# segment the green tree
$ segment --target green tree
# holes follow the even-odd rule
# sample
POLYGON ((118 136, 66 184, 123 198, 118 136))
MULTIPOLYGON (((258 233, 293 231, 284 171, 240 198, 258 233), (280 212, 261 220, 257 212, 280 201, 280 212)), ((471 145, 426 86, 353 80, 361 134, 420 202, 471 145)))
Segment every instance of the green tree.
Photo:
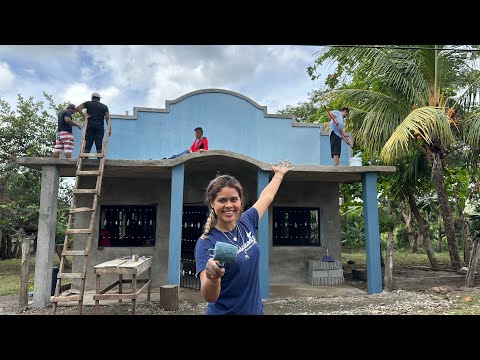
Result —
POLYGON ((351 74, 352 80, 349 86, 331 91, 328 95, 357 110, 350 115, 350 121, 357 124, 359 130, 354 133, 354 139, 369 151, 379 151, 382 159, 385 163, 394 163, 410 154, 411 148, 415 148, 425 154, 432 167, 431 173, 437 194, 446 234, 451 263, 454 269, 460 269, 460 259, 456 242, 454 224, 443 177, 444 164, 445 158, 449 155, 455 136, 456 127, 468 118, 470 130, 478 135, 469 134, 467 141, 473 146, 478 145, 480 134, 479 117, 476 113, 466 114, 476 108, 479 99, 478 72, 472 66, 477 54, 462 51, 442 50, 443 46, 420 46, 415 50, 396 47, 377 48, 357 47, 349 48, 335 47, 328 50, 317 59, 316 66, 328 59, 338 61, 351 74), (477 79, 467 84, 465 79, 477 79))
MULTIPOLYGON (((33 97, 26 99, 18 94, 16 111, 4 100, 0 99, 0 232, 1 236, 0 257, 7 258, 12 257, 11 244, 11 239, 17 229, 27 224, 37 224, 40 198, 41 178, 41 173, 18 165, 14 162, 16 157, 50 157, 52 152, 57 124, 57 112, 66 107, 67 103, 55 104, 51 96, 43 93, 49 105, 47 110, 43 101, 34 101, 33 97)), ((69 199, 68 184, 62 178, 60 184, 59 209, 68 207, 69 199)))

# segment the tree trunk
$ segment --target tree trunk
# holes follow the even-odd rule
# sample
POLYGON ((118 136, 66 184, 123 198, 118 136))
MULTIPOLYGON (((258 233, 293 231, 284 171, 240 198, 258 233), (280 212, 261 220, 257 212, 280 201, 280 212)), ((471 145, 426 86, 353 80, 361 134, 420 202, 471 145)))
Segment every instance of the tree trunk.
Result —
POLYGON ((404 219, 407 229, 407 235, 410 247, 412 253, 416 253, 417 251, 417 247, 412 220, 412 214, 408 206, 405 211, 409 213, 407 215, 405 212, 401 212, 404 219))
POLYGON ((3 232, 0 228, 0 259, 1 259, 5 258, 3 256, 4 243, 3 236, 3 232))
POLYGON ((474 284, 475 274, 477 268, 478 256, 480 255, 479 250, 480 243, 480 239, 476 238, 473 244, 473 247, 469 261, 468 269, 465 280, 465 286, 469 287, 473 287, 474 284))
POLYGON ((459 214, 460 219, 461 223, 462 237, 462 241, 464 248, 464 264, 468 264, 470 259, 470 255, 472 244, 472 242, 470 236, 468 223, 468 219, 463 212, 462 210, 459 214))
POLYGON ((438 230, 437 247, 437 252, 440 253, 442 252, 442 219, 440 215, 438 218, 438 230))
POLYGON ((444 184, 443 175, 443 165, 439 153, 430 152, 430 156, 432 160, 432 178, 434 182, 438 198, 440 211, 443 220, 450 258, 451 260, 452 269, 457 270, 461 269, 461 263, 456 242, 454 224, 452 214, 444 184))
POLYGON ((6 247, 6 257, 4 258, 8 259, 12 258, 12 244, 11 237, 9 236, 7 236, 6 247))
POLYGON ((18 252, 19 254, 23 241, 22 243, 22 239, 24 232, 23 228, 20 228, 17 234, 17 238, 13 247, 12 256, 12 258, 18 258, 18 252))
POLYGON ((417 222, 420 234, 422 234, 424 247, 430 262, 433 269, 439 269, 439 266, 434 254, 433 247, 426 224, 424 220, 418 210, 414 199, 412 194, 410 192, 408 195, 408 200, 410 208, 417 222))
MULTIPOLYGON (((393 227, 389 225, 388 233, 388 237, 386 255, 386 263, 384 275, 384 289, 387 291, 393 291, 393 250, 394 244, 393 231, 393 227)), ((392 212, 391 209, 391 200, 387 198, 387 212, 390 217, 392 212)))

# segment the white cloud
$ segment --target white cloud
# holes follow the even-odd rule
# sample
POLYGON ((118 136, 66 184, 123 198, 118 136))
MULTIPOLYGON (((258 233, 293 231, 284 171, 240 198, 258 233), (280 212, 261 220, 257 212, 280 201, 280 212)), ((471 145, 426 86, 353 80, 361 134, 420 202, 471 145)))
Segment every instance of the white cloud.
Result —
POLYGON ((0 64, 9 63, 12 74, 16 73, 15 88, 10 87, 7 93, 1 96, 7 100, 16 99, 16 92, 21 93, 24 97, 33 96, 40 99, 43 91, 53 95, 55 101, 70 101, 77 104, 90 99, 91 92, 101 93, 103 103, 108 104, 111 114, 123 114, 127 110, 131 113, 134 107, 164 107, 165 100, 172 100, 192 91, 207 88, 221 88, 238 92, 267 107, 271 113, 288 105, 294 105, 307 99, 307 93, 320 86, 319 82, 312 82, 306 73, 306 67, 314 62, 314 53, 321 48, 308 46, 218 45, 192 46, 182 45, 156 46, 148 45, 105 45, 99 46, 87 45, 83 46, 0 46, 0 64))
POLYGON ((1 61, 0 66, 0 92, 3 92, 12 88, 13 83, 14 85, 15 78, 15 74, 10 70, 10 66, 6 63, 1 61))

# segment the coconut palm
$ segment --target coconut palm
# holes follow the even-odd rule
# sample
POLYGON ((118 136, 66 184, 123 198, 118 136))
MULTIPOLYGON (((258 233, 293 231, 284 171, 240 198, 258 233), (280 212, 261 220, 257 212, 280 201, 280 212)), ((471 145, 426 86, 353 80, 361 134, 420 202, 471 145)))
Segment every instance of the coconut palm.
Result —
MULTIPOLYGON (((350 72, 352 79, 349 86, 332 91, 330 95, 353 109, 350 115, 350 122, 357 125, 358 129, 354 133, 354 140, 370 151, 380 151, 381 158, 386 163, 394 163, 408 155, 412 147, 424 152, 432 167, 431 175, 434 183, 445 228, 449 252, 453 269, 460 269, 460 259, 456 242, 454 224, 442 174, 445 159, 448 155, 458 127, 461 123, 463 115, 476 107, 479 100, 478 72, 472 68, 472 56, 469 52, 447 50, 442 46, 419 46, 418 49, 351 47, 337 47, 331 48, 317 59, 317 64, 327 60, 336 60, 346 69, 350 72), (465 79, 470 79, 470 84, 465 84, 465 79)), ((475 134, 469 134, 468 142, 480 144, 480 128, 479 115, 470 115, 469 130, 475 134)))

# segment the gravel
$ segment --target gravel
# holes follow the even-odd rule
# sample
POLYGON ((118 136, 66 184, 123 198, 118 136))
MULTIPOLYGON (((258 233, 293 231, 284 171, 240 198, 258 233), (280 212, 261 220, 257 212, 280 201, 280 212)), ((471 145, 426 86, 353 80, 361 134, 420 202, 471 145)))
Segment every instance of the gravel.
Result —
MULTIPOLYGON (((265 315, 387 315, 448 314, 449 310, 453 309, 462 296, 452 294, 438 294, 432 291, 423 291, 419 292, 413 291, 395 290, 391 292, 384 292, 379 294, 330 297, 297 297, 275 298, 269 299, 264 302, 265 315)), ((153 301, 146 303, 138 303, 136 309, 136 315, 202 315, 205 311, 206 303, 201 301, 179 301, 179 311, 165 311, 161 309, 158 302, 153 301)), ((52 308, 40 309, 30 308, 20 314, 17 310, 17 300, 15 296, 11 302, 0 301, 0 315, 48 315, 52 313, 52 308)), ((128 301, 122 304, 116 303, 100 305, 99 314, 104 315, 131 315, 131 305, 128 301)), ((67 306, 58 306, 56 315, 77 315, 76 302, 67 306)), ((94 307, 84 305, 82 315, 94 315, 94 307)))

